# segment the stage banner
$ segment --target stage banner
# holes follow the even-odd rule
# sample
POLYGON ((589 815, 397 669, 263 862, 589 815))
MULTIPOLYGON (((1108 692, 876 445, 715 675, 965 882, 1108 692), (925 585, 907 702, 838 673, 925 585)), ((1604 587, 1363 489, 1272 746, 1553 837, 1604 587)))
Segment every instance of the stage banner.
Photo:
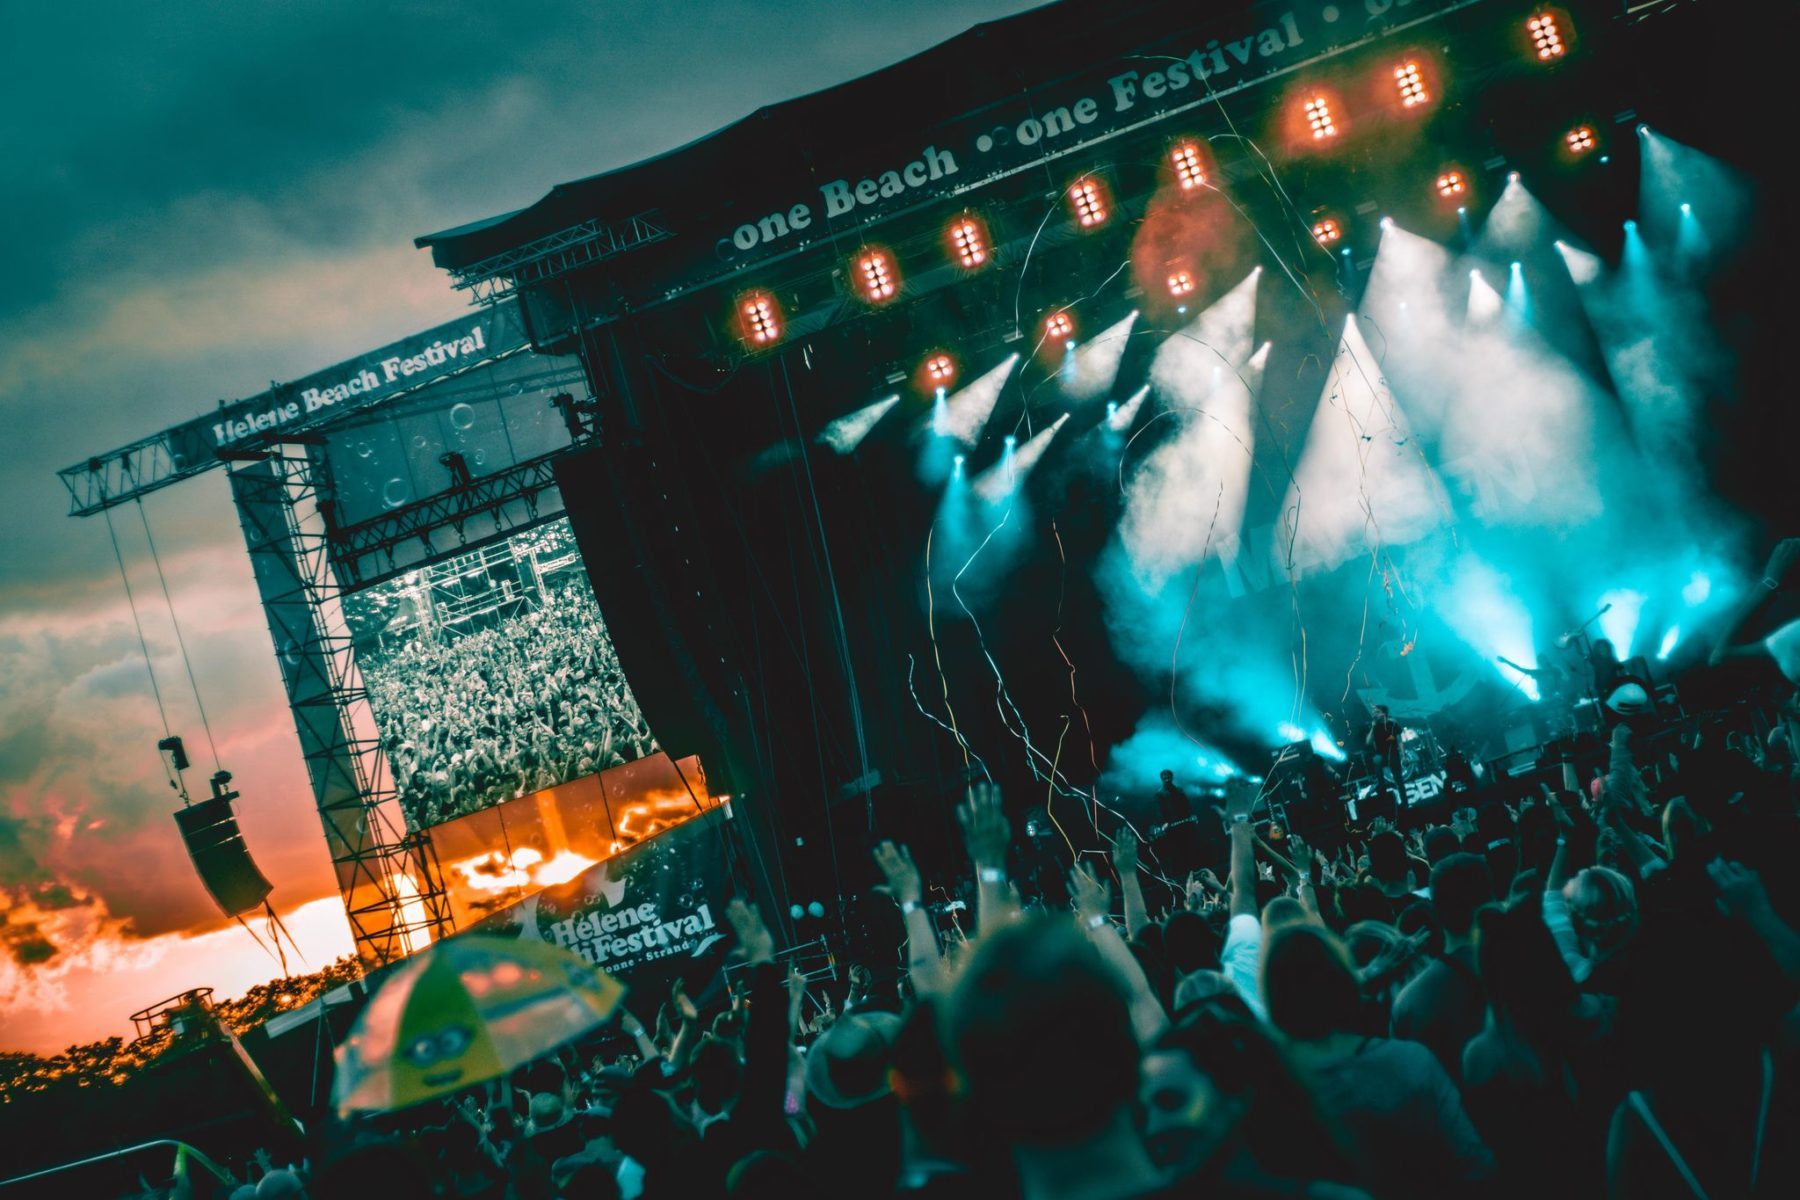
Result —
POLYGON ((722 912, 732 893, 723 853, 730 807, 723 803, 604 860, 566 883, 550 887, 469 927, 467 931, 539 940, 570 950, 601 970, 624 981, 637 996, 637 1005, 658 1004, 677 975, 696 987, 716 974, 730 937, 722 912))
POLYGON ((604 860, 610 860, 721 803, 709 793, 705 772, 695 756, 676 761, 659 752, 491 806, 431 827, 426 831, 440 862, 457 928, 466 928, 546 888, 567 883, 604 860))
MULTIPOLYGON (((820 222, 836 233, 937 197, 962 194, 977 184, 1064 157, 1092 158, 1095 142, 1189 112, 1196 123, 1225 97, 1342 49, 1475 4, 1482 0, 1259 0, 1251 5, 1193 5, 1171 20, 1185 26, 1126 51, 1108 44, 1122 27, 1141 34, 1138 23, 1110 22, 1093 37, 1095 60, 1069 71, 1059 56, 1057 74, 1034 79, 1033 46, 1005 44, 1003 38, 1030 18, 997 23, 972 45, 968 36, 851 84, 764 111, 769 129, 781 131, 781 121, 803 122, 817 104, 834 103, 855 137, 795 128, 791 140, 807 152, 761 172, 763 184, 790 177, 793 185, 764 212, 735 213, 717 228, 714 255, 740 268, 818 237, 820 222), (927 124, 906 141, 899 124, 921 109, 893 98, 928 83, 937 95, 925 105, 945 102, 940 76, 960 70, 977 79, 978 94, 958 102, 963 114, 927 124), (999 69, 982 72, 969 55, 988 56, 999 69)), ((1354 109, 1359 120, 1371 105, 1329 91, 1340 114, 1354 109)), ((1313 137, 1303 118, 1295 138, 1313 137)))
POLYGON ((516 304, 509 302, 467 315, 289 383, 273 385, 268 391, 233 403, 223 403, 216 411, 167 431, 167 450, 177 471, 212 461, 215 454, 247 439, 279 431, 303 428, 453 375, 524 347, 528 342, 516 304))

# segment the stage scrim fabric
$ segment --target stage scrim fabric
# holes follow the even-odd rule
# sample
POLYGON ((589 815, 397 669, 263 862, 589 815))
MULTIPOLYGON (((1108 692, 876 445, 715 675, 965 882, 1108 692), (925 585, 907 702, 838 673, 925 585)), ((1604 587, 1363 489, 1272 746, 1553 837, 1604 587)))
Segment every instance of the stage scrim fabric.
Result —
POLYGON ((657 752, 638 760, 487 808, 431 828, 428 832, 440 863, 458 928, 465 929, 547 887, 568 883, 598 863, 630 852, 638 843, 709 811, 718 802, 709 794, 705 772, 694 756, 676 762, 657 752))
POLYGON ((662 997, 677 975, 697 989, 716 976, 720 958, 731 942, 723 911, 732 891, 723 847, 728 808, 719 804, 597 864, 567 882, 543 890, 468 927, 465 931, 538 940, 573 951, 641 996, 662 997))

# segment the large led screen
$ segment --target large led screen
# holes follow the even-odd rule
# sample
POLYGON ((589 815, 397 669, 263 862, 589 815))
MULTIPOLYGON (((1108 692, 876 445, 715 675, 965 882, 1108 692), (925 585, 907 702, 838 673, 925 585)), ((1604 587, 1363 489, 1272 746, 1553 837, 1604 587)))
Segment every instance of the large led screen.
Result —
POLYGON ((618 664, 567 520, 561 518, 484 547, 447 558, 346 596, 344 610, 397 792, 410 826, 418 830, 654 753, 656 744, 618 664))

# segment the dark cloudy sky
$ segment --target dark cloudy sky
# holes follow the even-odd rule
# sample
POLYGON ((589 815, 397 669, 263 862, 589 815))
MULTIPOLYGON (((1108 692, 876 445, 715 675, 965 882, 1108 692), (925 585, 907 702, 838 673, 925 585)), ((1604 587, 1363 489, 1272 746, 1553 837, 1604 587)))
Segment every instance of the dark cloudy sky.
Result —
MULTIPOLYGON (((410 238, 532 202, 553 184, 666 150, 767 103, 819 88, 920 50, 976 22, 1034 6, 1017 0, 882 0, 733 3, 716 0, 519 0, 513 3, 183 0, 163 5, 87 0, 76 4, 0 4, 0 264, 0 548, 0 1048, 46 1049, 128 1030, 127 1013, 192 985, 232 993, 275 972, 240 931, 221 928, 181 851, 153 744, 161 733, 105 524, 70 519, 54 469, 456 315, 465 306, 410 238)), ((154 496, 145 504, 225 765, 239 775, 245 834, 314 960, 349 945, 331 895, 330 871, 223 476, 215 473, 154 496)), ((135 507, 115 516, 173 725, 195 748, 200 777, 211 769, 135 507)))

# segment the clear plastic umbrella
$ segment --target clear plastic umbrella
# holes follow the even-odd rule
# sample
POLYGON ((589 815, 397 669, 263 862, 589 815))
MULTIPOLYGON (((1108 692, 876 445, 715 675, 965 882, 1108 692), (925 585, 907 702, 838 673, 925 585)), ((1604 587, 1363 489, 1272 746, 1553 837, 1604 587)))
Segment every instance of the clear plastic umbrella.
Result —
POLYGON ((624 995, 625 986, 568 951, 540 942, 467 934, 437 943, 400 966, 381 986, 359 1017, 338 1053, 333 1100, 341 1115, 404 1108, 500 1076, 596 1028, 610 1018, 624 995))

